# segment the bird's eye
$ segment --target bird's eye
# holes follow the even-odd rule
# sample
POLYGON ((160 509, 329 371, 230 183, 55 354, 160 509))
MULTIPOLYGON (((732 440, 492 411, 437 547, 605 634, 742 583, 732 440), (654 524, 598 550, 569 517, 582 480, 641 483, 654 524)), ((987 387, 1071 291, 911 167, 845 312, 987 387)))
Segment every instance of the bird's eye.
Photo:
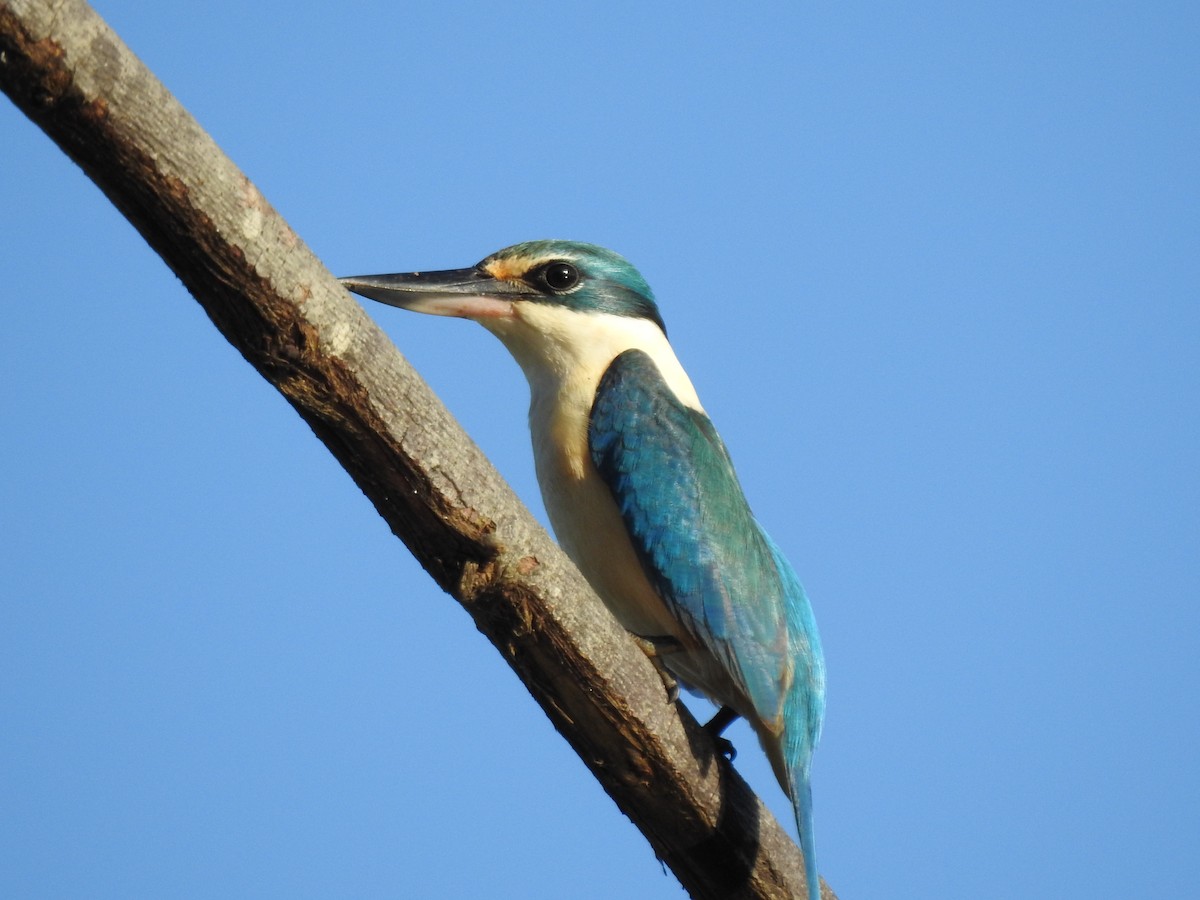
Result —
POLYGON ((557 291, 565 291, 573 287, 579 282, 580 276, 578 271, 574 266, 564 262, 554 262, 544 266, 540 273, 541 280, 551 289, 557 291))

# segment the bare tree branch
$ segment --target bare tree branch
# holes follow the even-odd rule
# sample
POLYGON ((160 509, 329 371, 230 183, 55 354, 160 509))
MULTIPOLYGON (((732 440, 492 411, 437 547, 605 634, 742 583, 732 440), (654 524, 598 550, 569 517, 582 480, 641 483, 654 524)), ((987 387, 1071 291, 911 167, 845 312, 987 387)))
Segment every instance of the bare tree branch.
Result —
POLYGON ((714 751, 713 743, 681 706, 669 703, 656 671, 404 359, 205 132, 87 5, 79 0, 0 0, 0 85, 17 106, 78 163, 176 273, 221 332, 305 419, 438 584, 463 605, 613 799, 695 898, 774 898, 804 895, 800 852, 748 787, 714 751))

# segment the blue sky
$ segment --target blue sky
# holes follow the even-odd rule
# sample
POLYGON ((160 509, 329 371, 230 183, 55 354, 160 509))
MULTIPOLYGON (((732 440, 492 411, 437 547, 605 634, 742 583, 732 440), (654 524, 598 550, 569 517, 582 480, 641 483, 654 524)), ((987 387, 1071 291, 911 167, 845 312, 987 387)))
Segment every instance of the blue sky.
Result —
MULTIPOLYGON (((813 599, 829 659, 829 713, 813 774, 821 871, 844 898, 1181 897, 1194 890, 1198 813, 1200 246, 1200 11, 1188 3, 523 4, 145 4, 112 0, 96 7, 337 274, 463 266, 517 240, 558 236, 607 244, 633 260, 656 291, 674 344, 730 448, 755 510, 798 569, 813 599)), ((0 255, 6 296, 0 526, 0 894, 7 896, 675 898, 683 895, 463 612, 427 578, 304 424, 222 339, 172 275, 86 178, 6 101, 0 102, 0 255)), ((520 373, 497 342, 472 324, 370 309, 539 516, 520 373)), ((782 817, 788 809, 748 731, 736 725, 737 766, 782 817)))

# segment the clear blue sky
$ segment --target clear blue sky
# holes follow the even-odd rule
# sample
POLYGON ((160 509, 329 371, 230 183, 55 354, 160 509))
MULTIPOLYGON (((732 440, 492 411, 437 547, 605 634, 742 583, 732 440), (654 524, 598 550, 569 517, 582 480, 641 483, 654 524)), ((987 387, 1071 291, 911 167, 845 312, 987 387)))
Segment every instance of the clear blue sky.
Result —
MULTIPOLYGON (((814 601, 829 659, 829 715, 814 774, 821 871, 844 898, 1182 897, 1194 892, 1200 825, 1200 613, 1200 115, 1200 13, 1194 3, 484 4, 111 3, 97 7, 337 274, 462 266, 517 240, 558 236, 607 244, 635 261, 656 291, 675 346, 730 447, 755 510, 798 568, 814 601)), ((165 266, 77 169, 5 100, 0 102, 0 268, 5 296, 0 494, 0 896, 675 898, 683 894, 457 605, 431 583, 300 419, 221 338, 165 266)), ((540 517, 525 422, 526 385, 502 347, 475 325, 370 309, 540 517)), ((749 733, 737 726, 738 766, 781 816, 787 807, 749 733)))

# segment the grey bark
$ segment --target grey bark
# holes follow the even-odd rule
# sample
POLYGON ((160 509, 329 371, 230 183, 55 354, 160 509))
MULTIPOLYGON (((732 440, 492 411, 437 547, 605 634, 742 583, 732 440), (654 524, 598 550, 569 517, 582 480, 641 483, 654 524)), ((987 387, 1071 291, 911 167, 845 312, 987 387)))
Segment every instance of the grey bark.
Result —
POLYGON ((776 898, 805 895, 801 853, 741 778, 715 753, 712 740, 679 704, 670 703, 651 663, 601 605, 585 582, 391 343, 196 122, 87 5, 79 0, 0 2, 0 88, 101 188, 178 276, 224 336, 308 423, 436 582, 462 604, 615 802, 694 898, 776 898))

